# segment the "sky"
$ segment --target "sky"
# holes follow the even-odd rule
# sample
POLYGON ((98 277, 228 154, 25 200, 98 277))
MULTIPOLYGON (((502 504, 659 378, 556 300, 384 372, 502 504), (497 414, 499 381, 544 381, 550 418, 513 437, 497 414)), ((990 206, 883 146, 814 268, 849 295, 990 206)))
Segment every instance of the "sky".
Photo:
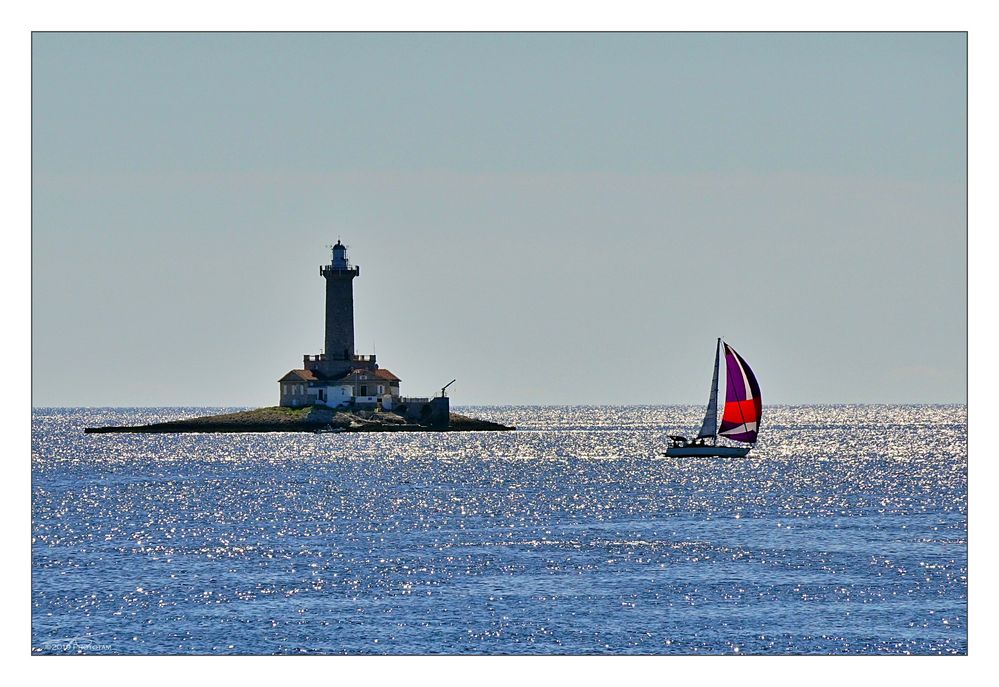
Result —
POLYGON ((323 345, 324 283, 317 270, 339 237, 362 272, 354 282, 356 347, 402 378, 404 395, 428 395, 455 377, 453 404, 649 404, 706 402, 715 337, 722 336, 754 367, 765 403, 887 403, 964 402, 967 388, 966 37, 961 33, 270 34, 35 34, 32 39, 32 402, 34 406, 256 406, 277 404, 277 379, 323 345))

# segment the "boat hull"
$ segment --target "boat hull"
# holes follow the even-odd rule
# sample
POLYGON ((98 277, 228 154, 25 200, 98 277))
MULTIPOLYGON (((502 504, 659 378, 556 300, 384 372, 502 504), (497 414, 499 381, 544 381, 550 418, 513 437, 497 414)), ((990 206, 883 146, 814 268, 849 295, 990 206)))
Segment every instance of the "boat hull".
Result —
POLYGON ((670 457, 743 457, 747 455, 752 447, 710 446, 686 446, 682 447, 669 447, 663 455, 670 457))

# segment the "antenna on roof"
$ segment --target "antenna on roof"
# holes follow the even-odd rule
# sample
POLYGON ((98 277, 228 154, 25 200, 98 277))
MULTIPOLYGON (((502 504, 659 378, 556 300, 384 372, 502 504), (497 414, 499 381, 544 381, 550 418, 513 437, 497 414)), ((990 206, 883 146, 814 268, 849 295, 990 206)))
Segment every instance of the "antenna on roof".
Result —
POLYGON ((446 389, 452 384, 456 381, 456 379, 452 379, 449 383, 442 387, 441 391, 442 391, 441 396, 443 399, 446 395, 446 389))

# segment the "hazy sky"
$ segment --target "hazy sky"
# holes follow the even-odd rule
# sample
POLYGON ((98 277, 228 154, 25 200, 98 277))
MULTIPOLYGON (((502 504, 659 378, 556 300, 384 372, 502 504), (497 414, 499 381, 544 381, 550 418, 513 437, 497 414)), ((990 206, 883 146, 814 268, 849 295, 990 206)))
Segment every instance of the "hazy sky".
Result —
POLYGON ((328 260, 328 246, 342 236, 362 274, 354 283, 357 347, 402 378, 405 395, 428 395, 454 377, 453 403, 704 403, 716 336, 723 336, 747 359, 759 378, 765 403, 878 402, 964 402, 966 390, 966 39, 961 34, 34 34, 32 51, 33 199, 32 267, 33 405, 275 405, 279 378, 323 345, 324 284, 317 267, 328 260))

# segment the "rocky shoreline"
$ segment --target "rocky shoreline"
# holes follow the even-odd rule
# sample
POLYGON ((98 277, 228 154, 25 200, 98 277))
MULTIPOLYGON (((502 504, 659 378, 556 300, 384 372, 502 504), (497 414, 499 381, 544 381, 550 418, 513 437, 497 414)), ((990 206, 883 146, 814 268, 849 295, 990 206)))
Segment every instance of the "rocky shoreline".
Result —
POLYGON ((448 428, 438 428, 413 423, 394 413, 383 411, 340 411, 322 406, 291 408, 277 406, 225 414, 134 426, 85 427, 85 433, 201 433, 244 432, 391 432, 402 431, 419 432, 442 431, 512 431, 513 427, 450 412, 448 428))

